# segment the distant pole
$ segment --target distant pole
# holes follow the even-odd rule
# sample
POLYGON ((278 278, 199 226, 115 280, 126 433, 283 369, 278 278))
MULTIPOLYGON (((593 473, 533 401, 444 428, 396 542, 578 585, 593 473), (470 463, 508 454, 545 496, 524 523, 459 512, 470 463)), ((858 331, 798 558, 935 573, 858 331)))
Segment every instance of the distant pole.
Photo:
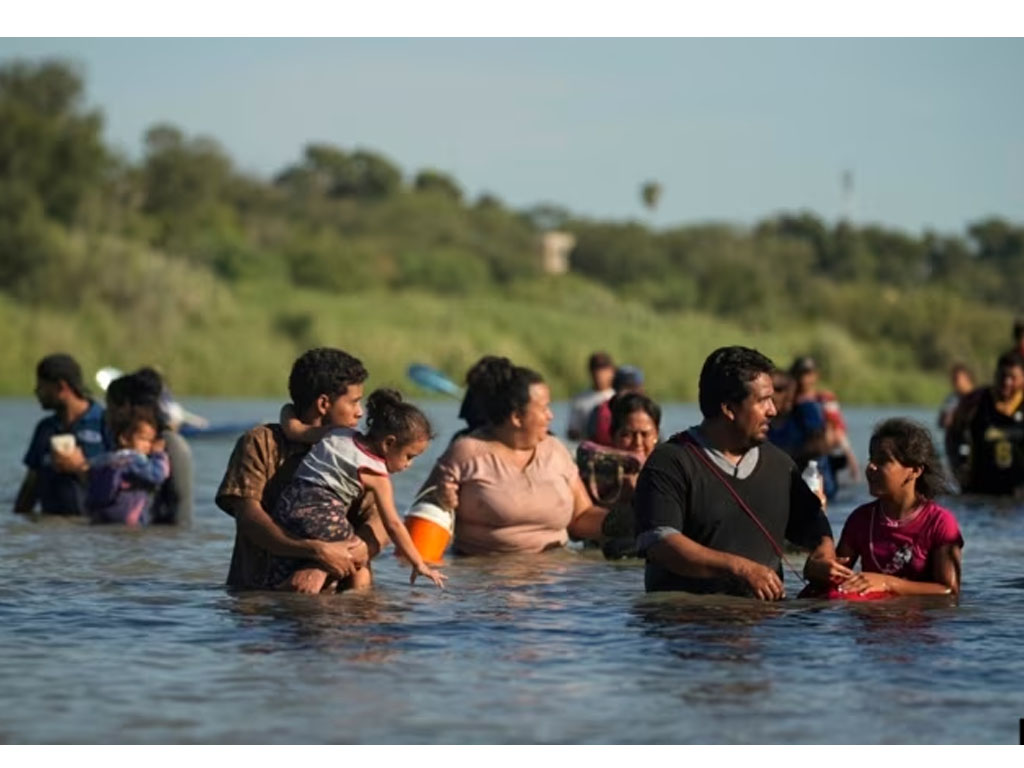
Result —
POLYGON ((854 212, 854 181, 853 172, 848 169, 843 171, 841 178, 841 221, 848 223, 852 223, 854 212))

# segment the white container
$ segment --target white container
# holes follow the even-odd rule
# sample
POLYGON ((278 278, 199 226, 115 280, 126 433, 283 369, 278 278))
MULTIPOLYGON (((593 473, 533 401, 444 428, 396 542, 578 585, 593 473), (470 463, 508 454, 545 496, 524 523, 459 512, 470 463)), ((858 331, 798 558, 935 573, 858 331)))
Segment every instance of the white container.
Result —
POLYGON ((815 461, 809 461, 801 476, 804 481, 813 493, 817 494, 820 493, 823 487, 823 477, 815 461))
POLYGON ((76 437, 72 434, 57 434, 50 437, 50 444, 51 450, 55 453, 63 454, 72 452, 76 445, 76 437))

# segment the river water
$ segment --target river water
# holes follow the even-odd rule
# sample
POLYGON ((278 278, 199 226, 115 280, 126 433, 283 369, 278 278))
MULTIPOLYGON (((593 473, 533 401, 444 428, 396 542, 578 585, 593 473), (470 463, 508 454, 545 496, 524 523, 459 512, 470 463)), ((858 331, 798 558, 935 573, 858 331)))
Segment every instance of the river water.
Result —
MULTIPOLYGON (((140 742, 723 743, 1017 743, 1024 695, 1024 506, 948 498, 966 537, 961 600, 910 598, 863 604, 795 600, 769 605, 739 599, 644 595, 640 561, 605 562, 595 551, 567 551, 532 557, 450 559, 448 591, 408 582, 389 549, 376 563, 377 586, 370 593, 315 597, 263 593, 229 594, 223 586, 233 542, 234 522, 212 503, 234 439, 194 441, 196 513, 191 529, 124 530, 61 519, 29 519, 9 513, 23 471, 20 462, 34 422, 43 415, 33 400, 0 400, 0 504, 0 742, 140 742)), ((425 406, 442 436, 395 484, 400 505, 407 504, 457 424, 455 404, 431 402, 425 406)), ((262 420, 277 413, 274 401, 189 401, 184 405, 217 421, 262 420)), ((934 412, 910 408, 846 408, 857 455, 864 456, 871 425, 889 415, 910 415, 932 424, 934 412)), ((848 512, 868 498, 862 483, 844 488, 829 512, 837 538, 848 512)), ((698 421, 695 405, 666 407, 665 435, 698 421)), ((558 404, 555 427, 564 429, 566 405, 558 404)))

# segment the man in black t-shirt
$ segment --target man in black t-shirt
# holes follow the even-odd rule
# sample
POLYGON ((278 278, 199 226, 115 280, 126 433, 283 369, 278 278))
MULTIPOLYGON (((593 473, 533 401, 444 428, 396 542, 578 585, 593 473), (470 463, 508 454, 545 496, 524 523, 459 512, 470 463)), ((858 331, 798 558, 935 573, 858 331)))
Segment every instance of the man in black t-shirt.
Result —
POLYGON ((701 593, 724 593, 776 601, 784 596, 780 551, 783 537, 812 551, 803 570, 806 578, 820 586, 852 576, 852 571, 836 559, 831 528, 822 509, 822 501, 805 485, 795 464, 786 454, 766 441, 770 421, 775 414, 771 373, 775 365, 755 350, 736 346, 717 349, 705 360, 698 389, 703 422, 657 447, 648 459, 638 479, 634 501, 638 549, 646 556, 645 584, 647 591, 678 590, 701 593))
POLYGON ((997 363, 993 384, 976 390, 964 397, 955 412, 946 439, 947 454, 963 492, 993 495, 1011 495, 1024 489, 1024 359, 1014 350, 1001 355, 997 363))

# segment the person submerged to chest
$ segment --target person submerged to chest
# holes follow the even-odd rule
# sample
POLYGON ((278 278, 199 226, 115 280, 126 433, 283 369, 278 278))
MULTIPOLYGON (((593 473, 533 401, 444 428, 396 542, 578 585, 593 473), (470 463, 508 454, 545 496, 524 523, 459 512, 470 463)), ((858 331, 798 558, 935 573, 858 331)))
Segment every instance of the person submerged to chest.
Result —
POLYGON ((573 507, 572 481, 577 472, 575 464, 565 447, 555 437, 547 437, 530 450, 515 450, 478 434, 460 438, 450 457, 459 478, 459 503, 455 526, 456 545, 459 551, 469 554, 498 551, 537 551, 568 542, 567 527, 572 519, 573 507))

